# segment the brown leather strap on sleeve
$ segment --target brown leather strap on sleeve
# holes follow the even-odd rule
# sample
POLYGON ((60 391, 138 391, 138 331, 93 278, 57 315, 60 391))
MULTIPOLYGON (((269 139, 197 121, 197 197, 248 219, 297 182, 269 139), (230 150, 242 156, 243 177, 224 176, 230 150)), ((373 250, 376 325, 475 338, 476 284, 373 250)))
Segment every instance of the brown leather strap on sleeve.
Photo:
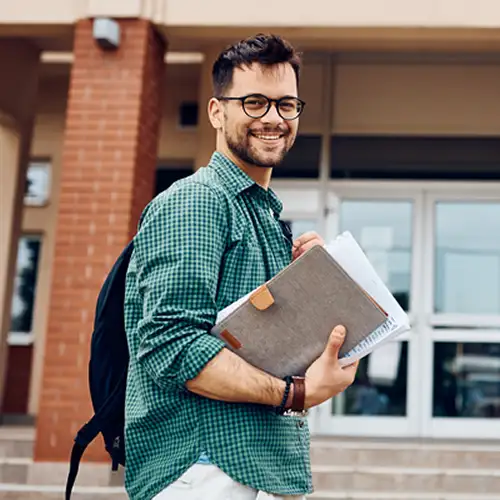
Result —
POLYGON ((296 412, 300 412, 304 411, 305 401, 305 379, 302 377, 293 377, 293 398, 292 403, 291 410, 296 412))

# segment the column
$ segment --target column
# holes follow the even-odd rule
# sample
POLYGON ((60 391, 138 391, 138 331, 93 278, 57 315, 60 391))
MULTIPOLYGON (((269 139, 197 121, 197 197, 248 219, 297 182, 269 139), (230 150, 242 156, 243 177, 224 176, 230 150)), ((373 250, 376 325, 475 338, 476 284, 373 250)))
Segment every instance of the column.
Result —
POLYGON ((0 415, 3 399, 5 378, 8 356, 7 338, 10 328, 10 323, 13 283, 17 253, 18 240, 21 228, 25 180, 30 148, 37 93, 38 78, 39 50, 28 42, 21 40, 11 40, 7 38, 0 40, 0 66, 2 70, 0 81, 0 415))
POLYGON ((0 112, 0 323, 1 327, 0 346, 0 414, 2 405, 8 353, 7 339, 10 323, 10 315, 17 246, 21 221, 21 211, 19 191, 18 187, 20 176, 19 152, 21 139, 17 124, 12 118, 0 112))
MULTIPOLYGON (((74 435, 78 429, 93 413, 88 386, 88 367, 90 340, 98 292, 115 259, 135 232, 140 213, 152 197, 157 156, 164 64, 165 44, 148 20, 120 20, 121 42, 117 51, 102 51, 92 38, 92 20, 83 20, 76 23, 74 39, 74 63, 72 68, 62 156, 62 166, 49 315, 35 449, 35 460, 40 461, 59 461, 68 459, 74 435)), ((100 438, 89 449, 85 458, 101 461, 107 457, 100 438)))

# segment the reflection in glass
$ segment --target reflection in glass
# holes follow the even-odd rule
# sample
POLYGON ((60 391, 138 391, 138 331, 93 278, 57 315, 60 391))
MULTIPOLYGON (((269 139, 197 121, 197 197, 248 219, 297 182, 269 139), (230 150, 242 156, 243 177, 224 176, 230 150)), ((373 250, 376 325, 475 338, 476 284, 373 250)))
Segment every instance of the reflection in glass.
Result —
POLYGON ((500 418, 500 343, 466 343, 436 342, 434 349, 434 374, 433 413, 434 417, 500 418))
POLYGON ((25 187, 25 191, 24 204, 32 206, 40 206, 45 204, 48 202, 50 191, 50 176, 51 164, 48 162, 31 162, 28 167, 27 172, 27 177, 25 187))
POLYGON ((343 393, 333 399, 333 413, 339 415, 390 416, 406 416, 408 353, 408 342, 391 342, 382 346, 366 357, 361 360, 359 366, 355 382, 343 393))
POLYGON ((18 333, 31 333, 36 286, 38 266, 41 242, 39 237, 31 236, 25 236, 20 238, 19 242, 16 269, 16 274, 14 282, 14 290, 11 311, 11 322, 10 331, 18 333))
POLYGON ((411 201, 343 200, 341 206, 340 230, 351 232, 362 248, 379 275, 404 310, 408 312, 410 304, 413 221, 412 217, 413 205, 411 201))
POLYGON ((437 202, 435 209, 436 224, 435 273, 435 313, 453 313, 487 315, 500 315, 500 203, 484 202, 478 203, 437 202))

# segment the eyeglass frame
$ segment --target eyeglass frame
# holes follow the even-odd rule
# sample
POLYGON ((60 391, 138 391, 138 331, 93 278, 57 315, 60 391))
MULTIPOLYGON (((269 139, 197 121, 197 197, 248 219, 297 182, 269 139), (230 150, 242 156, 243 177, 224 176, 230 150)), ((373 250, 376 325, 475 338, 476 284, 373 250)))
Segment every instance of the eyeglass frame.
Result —
POLYGON ((263 94, 255 93, 254 93, 239 97, 231 96, 216 96, 215 98, 221 101, 240 101, 243 110, 246 115, 250 118, 255 119, 259 119, 264 117, 269 111, 273 103, 275 104, 276 110, 278 114, 283 120, 288 121, 292 121, 298 119, 302 113, 306 104, 306 102, 299 98, 294 96, 284 96, 277 99, 273 99, 268 97, 263 94), (250 97, 258 97, 266 99, 268 103, 265 111, 262 115, 258 116, 252 116, 246 111, 244 101, 250 97), (299 102, 301 106, 300 112, 293 118, 285 118, 280 112, 279 103, 288 99, 288 100, 292 99, 299 102))

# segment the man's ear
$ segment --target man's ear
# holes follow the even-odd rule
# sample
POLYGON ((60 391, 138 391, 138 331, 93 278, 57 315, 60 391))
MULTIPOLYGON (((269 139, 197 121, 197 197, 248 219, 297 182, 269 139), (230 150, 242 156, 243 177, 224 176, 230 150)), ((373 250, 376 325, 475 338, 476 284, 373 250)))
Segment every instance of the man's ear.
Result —
POLYGON ((222 105, 221 101, 220 101, 215 98, 211 98, 208 103, 208 116, 211 123, 215 130, 220 130, 223 126, 224 110, 222 109, 222 105))

